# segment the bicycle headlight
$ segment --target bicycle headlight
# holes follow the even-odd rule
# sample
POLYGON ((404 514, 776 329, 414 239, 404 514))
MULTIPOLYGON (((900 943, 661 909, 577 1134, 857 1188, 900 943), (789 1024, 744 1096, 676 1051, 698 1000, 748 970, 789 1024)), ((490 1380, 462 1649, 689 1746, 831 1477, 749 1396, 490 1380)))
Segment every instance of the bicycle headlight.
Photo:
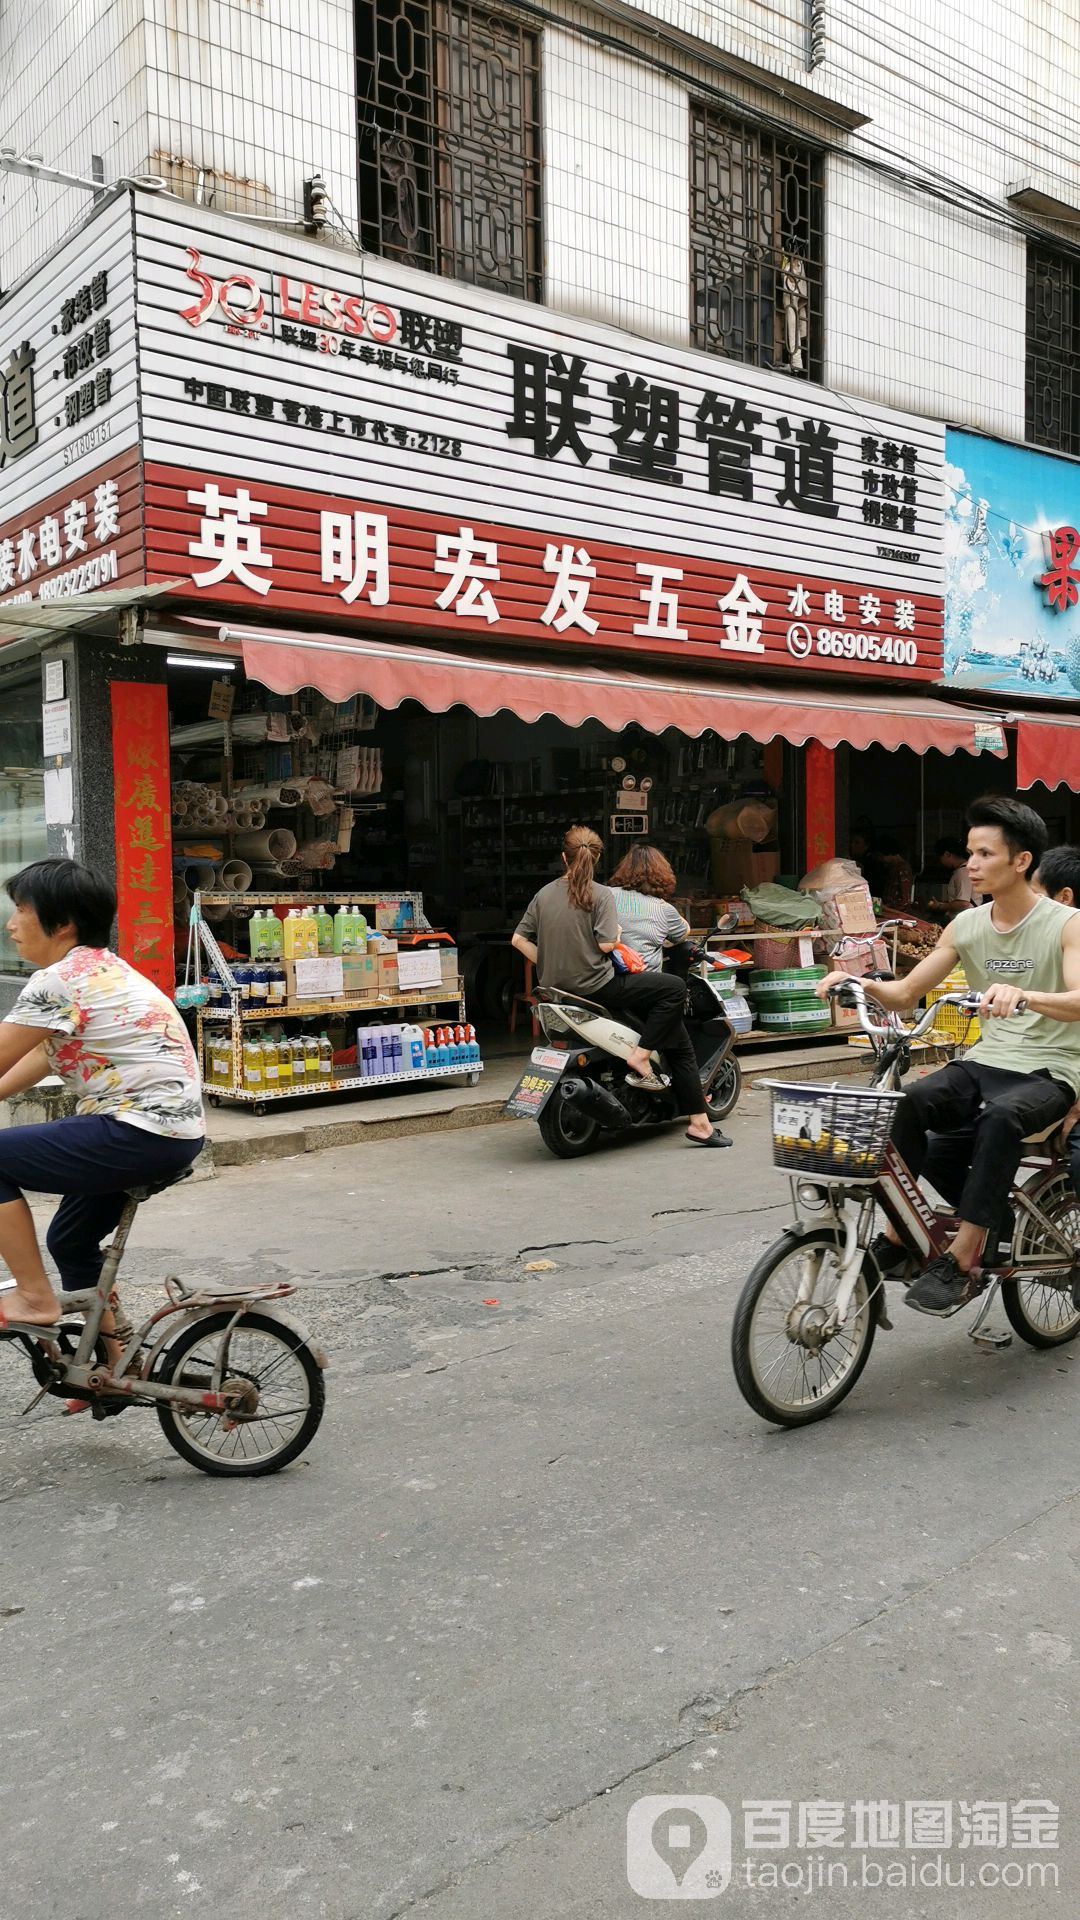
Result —
POLYGON ((819 1211, 827 1207, 829 1203, 828 1190, 810 1181, 797 1181, 796 1192, 799 1204, 808 1211, 819 1211))

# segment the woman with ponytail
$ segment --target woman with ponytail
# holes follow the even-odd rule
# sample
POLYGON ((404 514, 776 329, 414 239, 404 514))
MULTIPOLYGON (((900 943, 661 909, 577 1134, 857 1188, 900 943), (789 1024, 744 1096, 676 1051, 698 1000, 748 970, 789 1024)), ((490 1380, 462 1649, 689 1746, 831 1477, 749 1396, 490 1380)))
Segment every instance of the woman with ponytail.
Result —
POLYGON ((674 976, 652 972, 617 974, 610 956, 620 938, 620 924, 613 890, 595 881, 595 870, 604 849, 598 835, 584 826, 572 826, 562 844, 563 877, 546 885, 533 897, 513 936, 512 945, 536 966, 538 984, 597 1002, 615 1015, 636 1017, 642 1028, 640 1044, 626 1056, 630 1072, 649 1085, 655 1085, 652 1051, 663 1051, 680 1109, 689 1115, 688 1140, 695 1145, 728 1146, 731 1141, 716 1130, 704 1107, 700 1077, 691 1043, 682 1019, 685 984, 674 976))

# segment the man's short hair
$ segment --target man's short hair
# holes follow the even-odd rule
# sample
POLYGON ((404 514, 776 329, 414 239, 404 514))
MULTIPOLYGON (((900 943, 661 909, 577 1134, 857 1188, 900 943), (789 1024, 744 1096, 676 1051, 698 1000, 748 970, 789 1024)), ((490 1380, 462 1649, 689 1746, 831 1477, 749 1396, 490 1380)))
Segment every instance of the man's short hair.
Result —
POLYGON ((1039 864, 1037 878, 1047 894, 1053 899, 1065 889, 1071 889, 1075 903, 1080 907, 1080 847, 1073 845, 1064 845, 1052 849, 1044 854, 1039 864))
POLYGON ((969 808, 966 816, 969 827, 999 828, 1012 859, 1026 851, 1031 857, 1028 873, 1037 868, 1048 845, 1048 831, 1042 819, 1031 807, 1011 797, 991 795, 976 800, 969 808))
POLYGON ((51 936, 69 924, 74 926, 77 944, 95 948, 108 948, 117 902, 113 885, 90 869, 68 858, 53 858, 35 862, 23 868, 4 883, 7 893, 16 906, 28 906, 33 909, 46 936, 51 936))

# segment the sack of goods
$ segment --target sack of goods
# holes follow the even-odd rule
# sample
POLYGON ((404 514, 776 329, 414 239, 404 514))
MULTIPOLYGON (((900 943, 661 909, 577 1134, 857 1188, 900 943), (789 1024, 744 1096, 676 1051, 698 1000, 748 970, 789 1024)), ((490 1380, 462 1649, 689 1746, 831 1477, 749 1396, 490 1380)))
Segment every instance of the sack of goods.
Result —
POLYGON ((830 1004, 817 997, 815 990, 827 971, 824 966, 755 971, 751 976, 750 991, 757 1026, 762 1029, 802 1033, 828 1030, 832 1024, 830 1004))

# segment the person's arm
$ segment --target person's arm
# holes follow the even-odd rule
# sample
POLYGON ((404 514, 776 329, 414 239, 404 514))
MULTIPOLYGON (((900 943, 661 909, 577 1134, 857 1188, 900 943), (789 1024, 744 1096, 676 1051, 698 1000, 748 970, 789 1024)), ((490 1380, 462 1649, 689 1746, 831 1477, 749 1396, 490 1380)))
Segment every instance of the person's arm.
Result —
POLYGON ((511 940, 511 945, 534 966, 538 960, 538 947, 536 941, 538 929, 538 916, 536 906, 536 895, 525 911, 511 940))
POLYGON ((1053 1020, 1065 1022, 1080 1021, 1080 914, 1074 914, 1065 922, 1062 933, 1062 962, 1065 990, 1060 992, 1044 992, 1007 986, 1003 983, 995 983, 984 995, 981 1010, 983 1014, 1007 1018, 1018 1010, 1028 1011, 1053 1020))
POLYGON ((690 933, 689 923, 683 918, 673 906, 667 903, 665 911, 665 923, 663 939, 664 946, 674 946, 682 943, 690 933))
POLYGON ((621 931, 614 895, 609 888, 597 886, 594 890, 592 920, 597 945, 601 952, 609 954, 620 941, 621 931))
MULTIPOLYGON (((51 1074, 53 1070, 43 1043, 38 1042, 14 1065, 0 1077, 0 1100, 5 1100, 34 1086, 51 1074)), ((36 1037, 32 1029, 21 1029, 30 1035, 32 1044, 36 1037)))
POLYGON ((43 1048, 42 1028, 5 1019, 0 1024, 0 1097, 6 1097, 7 1092, 22 1090, 23 1086, 33 1085, 43 1075, 35 1073, 34 1077, 20 1082, 18 1087, 9 1090, 4 1084, 9 1073, 30 1055, 43 1048))
MULTIPOLYGON (((927 992, 936 987, 959 965, 959 956, 951 938, 951 929, 947 927, 942 930, 933 952, 902 979, 887 982, 865 979, 861 981, 867 996, 889 1011, 904 1012, 914 1008, 927 992)), ((830 988, 852 978, 845 971, 833 971, 817 986, 816 993, 819 998, 825 999, 830 988)))

